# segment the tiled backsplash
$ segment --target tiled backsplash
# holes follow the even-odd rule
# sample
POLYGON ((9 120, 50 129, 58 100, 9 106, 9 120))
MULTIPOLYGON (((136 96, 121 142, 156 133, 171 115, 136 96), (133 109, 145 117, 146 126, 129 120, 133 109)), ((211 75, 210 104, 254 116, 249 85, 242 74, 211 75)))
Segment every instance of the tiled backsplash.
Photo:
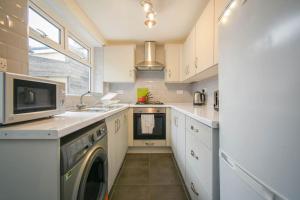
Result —
POLYGON ((27 31, 28 17, 27 0, 0 0, 0 57, 7 59, 8 71, 16 73, 27 74, 28 58, 28 29, 27 31))
POLYGON ((136 103, 136 89, 140 87, 145 87, 149 88, 149 89, 152 94, 154 98, 153 100, 158 100, 164 102, 192 102, 191 84, 168 84, 164 82, 164 73, 159 71, 149 71, 145 72, 139 71, 141 72, 137 72, 137 78, 135 83, 109 83, 109 91, 114 92, 122 93, 124 94, 119 94, 117 98, 121 100, 121 102, 136 103), (184 92, 181 94, 177 94, 180 90, 184 92))
POLYGON ((196 82, 192 84, 192 92, 198 91, 202 91, 200 90, 205 89, 207 97, 207 105, 209 106, 213 106, 214 102, 214 91, 218 90, 218 76, 215 76, 208 79, 202 81, 196 82))

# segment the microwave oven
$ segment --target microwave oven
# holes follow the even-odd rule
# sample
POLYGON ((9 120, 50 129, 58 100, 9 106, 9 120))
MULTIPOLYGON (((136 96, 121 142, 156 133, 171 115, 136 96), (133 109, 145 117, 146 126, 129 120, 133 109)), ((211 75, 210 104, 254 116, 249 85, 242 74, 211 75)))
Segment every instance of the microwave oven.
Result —
POLYGON ((2 125, 20 122, 42 118, 50 117, 54 115, 64 113, 65 91, 65 84, 59 82, 23 75, 5 72, 0 72, 0 125, 2 125))

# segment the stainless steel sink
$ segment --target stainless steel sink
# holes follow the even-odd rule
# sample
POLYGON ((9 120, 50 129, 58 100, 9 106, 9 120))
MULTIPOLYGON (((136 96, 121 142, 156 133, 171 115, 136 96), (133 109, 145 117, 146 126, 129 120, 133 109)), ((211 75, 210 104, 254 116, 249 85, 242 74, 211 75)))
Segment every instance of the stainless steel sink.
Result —
POLYGON ((88 107, 80 110, 76 110, 73 112, 103 112, 101 113, 107 112, 111 110, 116 109, 122 107, 122 105, 112 105, 108 106, 104 106, 92 107, 88 107))

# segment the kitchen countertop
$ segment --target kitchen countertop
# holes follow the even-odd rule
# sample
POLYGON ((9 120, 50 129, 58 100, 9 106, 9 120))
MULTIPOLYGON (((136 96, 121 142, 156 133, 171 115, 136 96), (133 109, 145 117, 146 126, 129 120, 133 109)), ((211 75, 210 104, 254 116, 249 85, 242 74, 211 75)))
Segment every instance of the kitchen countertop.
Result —
POLYGON ((213 108, 209 109, 207 106, 197 107, 193 106, 192 103, 170 103, 163 105, 143 105, 127 104, 123 104, 118 108, 111 110, 107 112, 84 112, 68 111, 63 114, 57 115, 53 117, 39 120, 31 121, 20 124, 10 125, 0 128, 0 139, 58 139, 64 136, 97 122, 117 113, 125 110, 130 107, 169 107, 179 111, 192 118, 213 128, 218 128, 219 123, 218 118, 218 113, 213 108))
POLYGON ((31 121, 20 124, 6 126, 0 128, 0 139, 57 139, 97 122, 117 113, 129 108, 129 104, 122 104, 122 106, 118 108, 111 110, 107 112, 88 112, 68 111, 63 114, 57 115, 53 117, 39 120, 31 121))

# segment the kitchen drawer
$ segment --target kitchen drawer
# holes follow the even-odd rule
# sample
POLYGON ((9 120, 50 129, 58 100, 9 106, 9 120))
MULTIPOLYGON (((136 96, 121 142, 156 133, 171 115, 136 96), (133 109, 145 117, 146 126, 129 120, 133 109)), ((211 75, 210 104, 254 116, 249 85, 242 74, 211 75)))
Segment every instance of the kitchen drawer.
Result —
POLYGON ((212 149, 212 129, 209 127, 200 122, 197 121, 189 117, 186 117, 186 131, 191 133, 196 141, 200 142, 205 145, 208 149, 212 149))
POLYGON ((150 147, 155 146, 166 146, 166 140, 134 140, 134 146, 140 146, 144 147, 146 146, 150 147))
MULTIPOLYGON (((198 169, 194 169, 191 164, 191 162, 187 162, 187 166, 186 181, 186 186, 188 189, 189 195, 190 193, 191 200, 212 200, 211 196, 208 194, 201 184, 200 179, 194 174, 197 174, 198 169)), ((189 156, 188 158, 190 158, 189 156)))
POLYGON ((208 149, 205 145, 201 143, 197 143, 194 139, 193 133, 187 132, 187 144, 186 151, 187 163, 189 163, 190 170, 194 171, 193 172, 193 176, 195 176, 199 181, 199 185, 205 190, 207 194, 212 197, 213 195, 213 176, 212 171, 213 173, 212 155, 212 151, 208 149))

